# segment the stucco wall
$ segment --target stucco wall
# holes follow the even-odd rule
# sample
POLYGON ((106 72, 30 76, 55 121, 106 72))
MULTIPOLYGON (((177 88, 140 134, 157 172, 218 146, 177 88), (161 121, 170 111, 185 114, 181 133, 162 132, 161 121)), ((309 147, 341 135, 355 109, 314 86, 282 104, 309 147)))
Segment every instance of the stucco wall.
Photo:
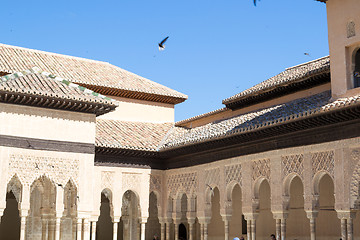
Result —
POLYGON ((117 100, 119 106, 112 112, 103 115, 98 118, 117 120, 129 121, 148 122, 160 123, 167 122, 174 122, 174 105, 170 104, 162 103, 131 99, 109 96, 110 97, 117 100))

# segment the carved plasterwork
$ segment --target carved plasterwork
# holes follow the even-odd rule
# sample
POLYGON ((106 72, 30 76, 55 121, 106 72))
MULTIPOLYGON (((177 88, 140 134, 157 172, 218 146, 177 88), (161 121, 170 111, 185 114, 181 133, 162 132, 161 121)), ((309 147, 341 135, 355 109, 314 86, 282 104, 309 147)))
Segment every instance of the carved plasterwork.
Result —
MULTIPOLYGON (((354 169, 351 180, 350 187, 350 196, 351 196, 353 201, 358 201, 357 205, 358 204, 359 205, 359 200, 358 202, 360 191, 360 149, 355 149, 351 152, 351 155, 352 159, 354 160, 352 161, 357 163, 354 169)), ((360 207, 360 206, 358 206, 356 207, 360 207)))
POLYGON ((150 177, 150 192, 153 191, 161 192, 161 183, 162 185, 161 176, 159 175, 155 175, 151 174, 150 177))
POLYGON ((252 177, 254 181, 260 177, 263 177, 269 180, 270 180, 270 159, 260 159, 262 160, 257 160, 252 162, 252 177))
POLYGON ((15 175, 10 181, 7 186, 7 192, 9 192, 11 191, 14 195, 18 203, 20 200, 21 194, 21 190, 22 188, 21 183, 17 177, 15 175))
POLYGON ((220 180, 220 168, 213 168, 215 169, 210 169, 205 171, 205 183, 209 185, 212 185, 219 186, 220 180))
POLYGON ((170 175, 167 180, 167 189, 170 196, 175 196, 178 192, 183 192, 189 195, 190 193, 195 192, 196 192, 197 188, 197 173, 195 172, 190 172, 192 173, 187 173, 170 175))
POLYGON ((139 173, 123 173, 122 175, 122 179, 123 189, 126 190, 140 190, 141 182, 141 174, 139 173))
POLYGON ((333 179, 334 177, 334 151, 325 151, 323 152, 319 152, 313 153, 311 154, 312 166, 312 170, 313 176, 318 172, 323 171, 327 172, 333 179))
POLYGON ((235 181, 241 186, 242 186, 242 183, 241 164, 235 164, 237 165, 233 165, 227 166, 225 168, 225 174, 226 184, 227 186, 230 182, 235 181))
POLYGON ((71 178, 78 186, 79 180, 79 160, 75 159, 56 158, 50 157, 43 157, 27 155, 10 155, 9 164, 8 179, 9 179, 16 174, 24 185, 30 185, 36 179, 43 175, 47 176, 52 180, 57 183, 65 185, 71 178))
POLYGON ((102 171, 101 174, 101 183, 102 189, 107 188, 113 189, 112 188, 113 184, 115 175, 115 172, 113 171, 102 171))
POLYGON ((347 38, 354 37, 356 35, 355 28, 355 23, 352 21, 350 21, 347 25, 347 38))
POLYGON ((292 173, 295 173, 299 175, 302 180, 303 178, 303 174, 304 168, 303 164, 304 158, 303 154, 300 154, 296 155, 290 155, 282 156, 282 170, 283 178, 287 176, 292 173))

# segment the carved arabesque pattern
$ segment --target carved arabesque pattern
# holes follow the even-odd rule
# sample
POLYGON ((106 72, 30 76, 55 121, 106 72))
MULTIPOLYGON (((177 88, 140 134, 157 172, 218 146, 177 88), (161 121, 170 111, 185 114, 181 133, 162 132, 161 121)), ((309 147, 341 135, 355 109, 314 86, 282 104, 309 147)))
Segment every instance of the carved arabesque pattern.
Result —
POLYGON ((107 188, 113 189, 112 188, 112 187, 114 180, 115 172, 113 171, 102 171, 101 174, 101 183, 102 189, 107 188))
POLYGON ((303 174, 304 168, 303 164, 304 158, 303 154, 300 154, 296 155, 290 155, 282 156, 282 170, 283 178, 287 176, 292 173, 295 173, 299 175, 302 180, 303 178, 303 174))
POLYGON ((325 151, 323 152, 319 152, 313 153, 311 154, 312 166, 312 172, 313 178, 316 173, 322 171, 326 171, 333 179, 334 177, 334 151, 325 151))
POLYGON ((197 188, 197 173, 195 172, 190 172, 192 173, 187 173, 170 175, 167 180, 167 189, 170 196, 174 197, 177 193, 182 192, 183 192, 189 195, 193 192, 196 192, 197 188))
POLYGON ((150 192, 153 191, 161 192, 161 183, 162 185, 161 176, 159 175, 155 175, 151 174, 150 177, 150 192))
MULTIPOLYGON (((353 161, 357 163, 353 173, 352 176, 350 186, 350 196, 351 196, 353 200, 358 200, 359 202, 360 188, 360 149, 354 149, 351 154, 353 161)), ((359 207, 358 205, 357 207, 359 207)))
POLYGON ((352 37, 356 35, 355 28, 355 23, 352 21, 350 21, 347 25, 347 38, 348 38, 352 37))
POLYGON ((235 164, 237 165, 233 165, 227 166, 225 167, 225 171, 226 185, 227 185, 232 181, 236 181, 241 187, 242 185, 242 179, 241 168, 242 170, 241 164, 235 164))
POLYGON ((209 185, 214 185, 219 186, 220 182, 220 168, 213 168, 215 169, 210 169, 205 171, 205 183, 209 185))
POLYGON ((18 178, 15 175, 10 181, 7 186, 7 192, 9 192, 11 191, 14 195, 17 201, 18 202, 19 202, 21 195, 21 191, 22 187, 20 182, 18 178))
POLYGON ((141 174, 139 173, 123 173, 122 176, 122 181, 123 189, 128 190, 136 190, 138 193, 141 188, 141 174))
POLYGON ((9 179, 16 174, 24 185, 30 185, 33 181, 41 176, 47 176, 54 181, 59 184, 65 185, 71 178, 78 186, 79 180, 79 160, 75 159, 56 158, 50 157, 45 157, 26 155, 10 155, 9 164, 8 179, 9 179))
POLYGON ((252 176, 254 182, 258 177, 263 177, 269 180, 270 180, 270 159, 260 159, 262 160, 257 160, 252 162, 252 176))

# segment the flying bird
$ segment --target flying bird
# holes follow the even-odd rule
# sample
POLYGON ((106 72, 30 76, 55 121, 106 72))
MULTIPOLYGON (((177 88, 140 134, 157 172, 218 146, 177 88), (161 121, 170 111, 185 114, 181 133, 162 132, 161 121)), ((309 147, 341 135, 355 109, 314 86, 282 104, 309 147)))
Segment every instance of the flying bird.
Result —
POLYGON ((310 56, 310 54, 306 52, 305 51, 304 55, 309 56, 310 56))
MULTIPOLYGON (((254 6, 256 6, 256 1, 258 0, 254 0, 254 6)), ((259 1, 260 1, 261 0, 259 0, 259 1)))
POLYGON ((158 45, 159 47, 159 51, 161 51, 165 49, 165 43, 169 37, 168 35, 167 37, 162 40, 158 45))

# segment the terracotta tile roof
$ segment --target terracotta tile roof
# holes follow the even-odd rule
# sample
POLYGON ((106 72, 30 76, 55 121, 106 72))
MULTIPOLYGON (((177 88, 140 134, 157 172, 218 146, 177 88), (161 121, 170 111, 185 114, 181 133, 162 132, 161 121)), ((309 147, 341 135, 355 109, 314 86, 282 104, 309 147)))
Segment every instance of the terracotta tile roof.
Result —
POLYGON ((164 138, 168 132, 172 129, 174 123, 156 123, 134 122, 114 120, 101 119, 97 119, 96 128, 96 146, 99 147, 125 149, 135 150, 156 151, 164 138))
POLYGON ((101 90, 105 89, 112 95, 121 96, 126 93, 126 97, 139 96, 139 94, 150 96, 149 99, 157 99, 153 96, 163 97, 161 99, 167 98, 167 101, 172 101, 176 103, 184 101, 188 98, 186 95, 154 82, 122 69, 109 63, 47 52, 18 47, 2 44, 0 44, 0 72, 12 73, 32 68, 37 67, 45 71, 50 72, 58 76, 87 87, 94 86, 101 90))
POLYGON ((223 104, 228 104, 236 102, 243 99, 258 95, 265 92, 268 92, 281 86, 285 86, 293 83, 302 81, 314 76, 319 75, 330 72, 330 60, 329 56, 319 59, 289 68, 279 74, 256 85, 246 90, 228 98, 223 100, 223 104))
POLYGON ((223 108, 218 109, 202 114, 186 119, 179 121, 175 123, 175 126, 177 126, 190 122, 206 117, 223 112, 228 111, 226 110, 230 110, 229 109, 225 107, 223 108))
POLYGON ((107 97, 92 91, 66 80, 42 71, 37 68, 18 72, 0 77, 0 101, 9 103, 29 105, 59 109, 76 111, 93 112, 99 115, 115 109, 116 105, 115 101, 107 97), (15 95, 18 100, 15 100, 15 95))
POLYGON ((314 95, 310 97, 299 99, 283 104, 276 105, 271 107, 259 110, 220 121, 207 124, 206 125, 190 129, 175 127, 163 142, 159 149, 164 150, 222 138, 232 135, 244 133, 265 128, 270 126, 274 126, 293 121, 302 119, 319 114, 344 108, 355 105, 360 105, 360 95, 344 98, 342 98, 332 101, 330 92, 327 91, 322 93, 314 95))

